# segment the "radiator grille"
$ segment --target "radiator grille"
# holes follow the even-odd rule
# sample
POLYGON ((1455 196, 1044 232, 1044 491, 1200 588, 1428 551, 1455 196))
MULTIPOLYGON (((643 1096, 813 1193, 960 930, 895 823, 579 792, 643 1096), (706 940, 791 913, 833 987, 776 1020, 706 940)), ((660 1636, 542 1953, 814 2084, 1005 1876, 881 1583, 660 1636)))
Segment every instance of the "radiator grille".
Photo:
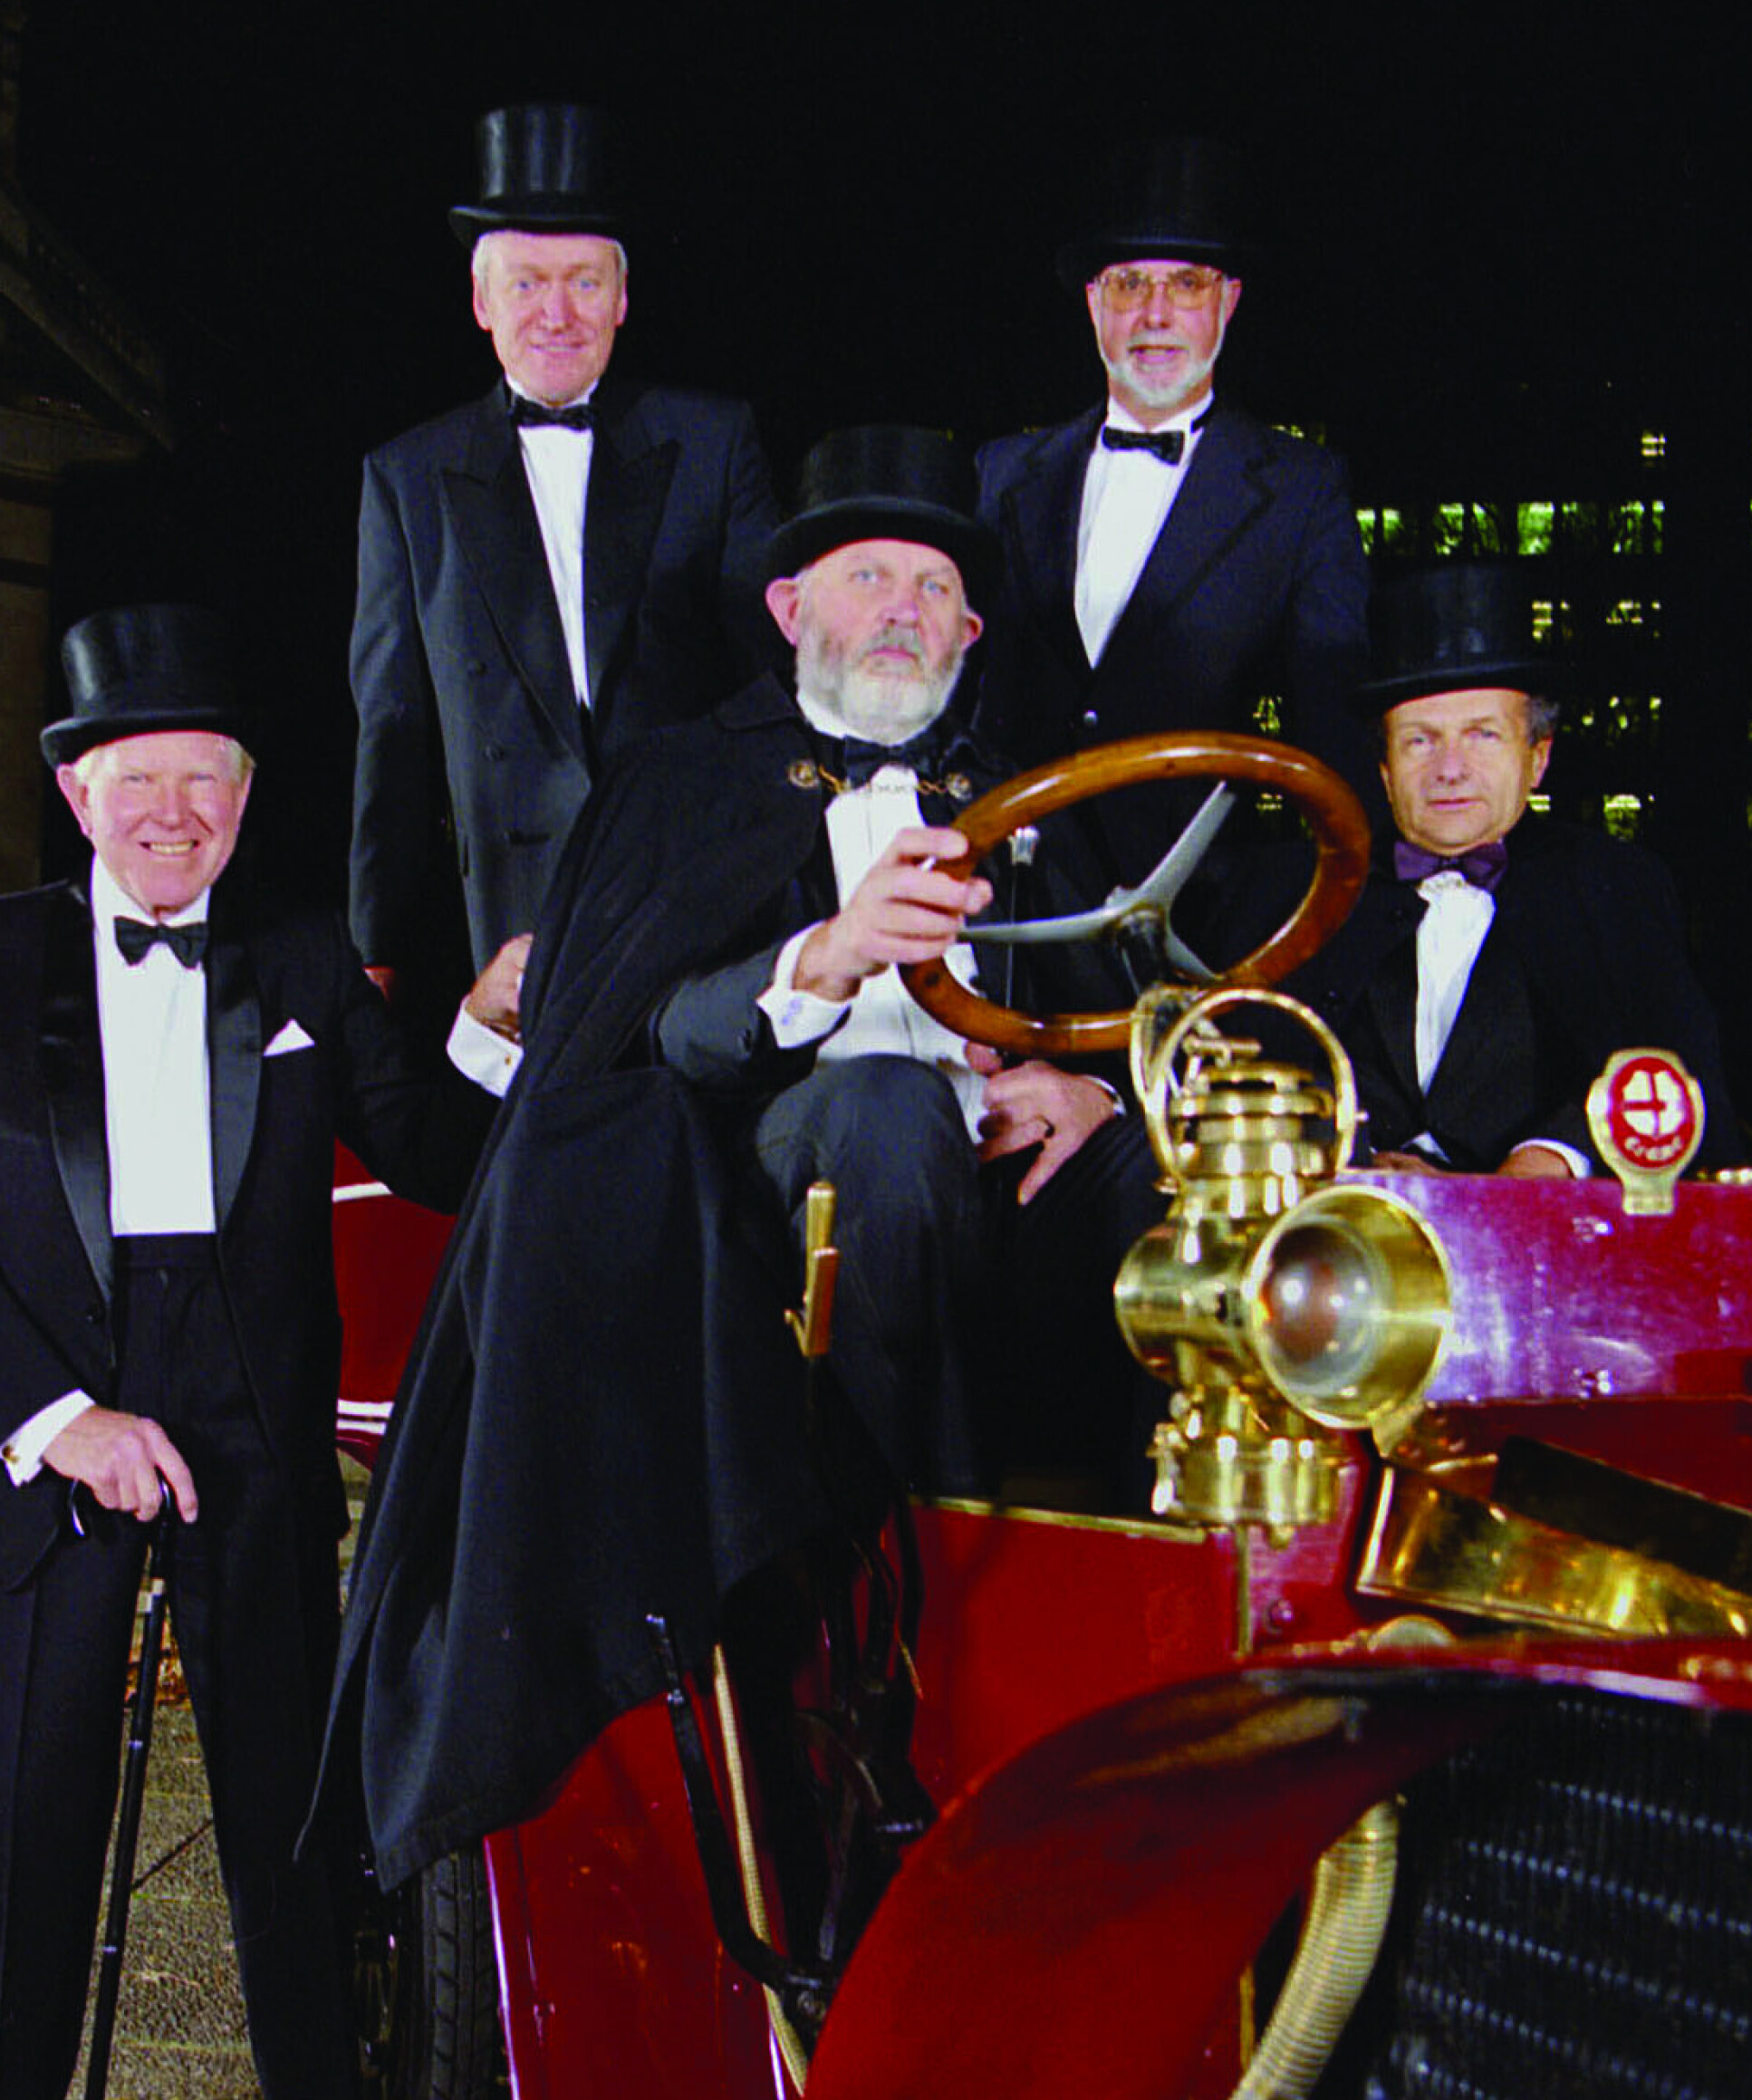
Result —
POLYGON ((1489 1742, 1425 1776, 1409 1794, 1400 1892, 1383 1972, 1343 2058, 1369 2063, 1360 2086, 1335 2062, 1321 2095, 1362 2091, 1371 2100, 1522 2100, 1652 2095, 1661 2100, 1747 2100, 1752 2074, 1752 1720, 1597 1695, 1555 1696, 1489 1742))

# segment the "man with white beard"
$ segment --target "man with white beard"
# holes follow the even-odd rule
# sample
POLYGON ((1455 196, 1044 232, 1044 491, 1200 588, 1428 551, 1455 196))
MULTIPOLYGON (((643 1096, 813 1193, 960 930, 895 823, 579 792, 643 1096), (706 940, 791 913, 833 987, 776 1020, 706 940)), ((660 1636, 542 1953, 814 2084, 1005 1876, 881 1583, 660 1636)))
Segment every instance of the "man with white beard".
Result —
MULTIPOLYGON (((783 891, 736 930, 728 958, 688 976, 660 1001, 652 1024, 659 1059, 724 1103, 726 1129, 741 1169, 779 1202, 801 1247, 808 1186, 824 1177, 839 1190, 842 1257, 834 1361, 870 1418, 896 1419, 918 1395, 934 1395, 937 1425, 978 1411, 974 1395, 993 1358, 987 1324, 1050 1300, 1126 1385, 1111 1315, 1111 1281, 1125 1247, 1160 1213, 1141 1127, 1107 1080, 1036 1060, 1009 1064, 924 1014, 900 982, 899 967, 944 957, 966 982, 976 967, 962 925, 992 901, 991 881, 951 877, 941 865, 966 852, 955 811, 1005 772, 969 738, 953 709, 963 657, 982 629, 976 602, 995 583, 994 548, 971 512, 971 478, 958 449, 936 433, 887 428, 835 433, 804 464, 803 508, 773 539, 767 607, 796 653, 796 697, 811 756, 787 766, 784 795, 817 803, 814 823, 783 891)), ((1055 903, 1093 901, 1062 890, 1055 903)))
MULTIPOLYGON (((1370 756, 1347 704, 1366 663, 1368 573, 1341 459, 1323 448, 1264 425, 1234 406, 1214 380, 1230 323, 1264 252, 1248 169, 1213 140, 1167 138, 1115 155, 1102 196, 1056 261, 1061 284, 1084 304, 1107 383, 1105 401, 1070 421, 996 439, 979 454, 979 512, 1003 543, 1003 588, 989 605, 979 727, 1026 765, 1136 734, 1195 729, 1257 733, 1262 701, 1283 736, 1334 765, 1372 809, 1380 804, 1370 756)), ((1112 876, 1136 881, 1156 862, 1196 798, 1171 785, 1107 799, 1080 817, 1109 856, 1112 876)))

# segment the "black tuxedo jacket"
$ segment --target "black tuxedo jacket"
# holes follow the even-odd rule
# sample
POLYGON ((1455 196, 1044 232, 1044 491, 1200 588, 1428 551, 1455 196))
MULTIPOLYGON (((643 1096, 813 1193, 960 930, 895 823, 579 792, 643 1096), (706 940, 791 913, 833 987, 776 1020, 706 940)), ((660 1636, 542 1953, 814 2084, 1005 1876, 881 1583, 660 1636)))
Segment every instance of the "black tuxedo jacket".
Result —
MULTIPOLYGON (((1002 438, 979 454, 980 512, 1001 536, 1005 574, 985 632, 979 727, 995 745, 1027 765, 1125 737, 1181 728, 1253 733, 1255 703, 1268 692, 1285 701, 1284 737, 1336 766, 1372 807, 1379 800, 1378 773, 1347 702, 1366 662, 1368 576, 1342 461, 1320 447, 1275 432, 1235 409, 1212 409, 1173 506, 1097 665, 1090 666, 1073 611, 1076 547, 1085 473, 1105 409, 1048 430, 1002 438)), ((1108 800, 1094 814, 1119 873, 1135 881, 1165 850, 1160 810, 1187 798, 1168 794, 1108 800)))
POLYGON ((460 882, 477 968, 511 935, 531 930, 567 836, 603 757, 651 728, 706 709, 755 672, 770 643, 760 592, 765 538, 777 520, 766 467, 747 406, 696 393, 619 384, 611 377, 601 386, 584 528, 585 638, 592 708, 580 716, 535 510, 503 389, 397 438, 365 462, 351 675, 360 723, 351 863, 353 933, 368 962, 406 968, 428 958, 434 925, 460 882))
POLYGON ((1593 1157, 1584 1113, 1587 1091, 1612 1051, 1648 1045, 1676 1051, 1703 1086, 1708 1116, 1699 1167, 1731 1165, 1744 1156, 1739 1128, 1728 1088, 1715 1015, 1685 956, 1683 920, 1671 879, 1661 862, 1637 848, 1552 819, 1525 817, 1508 836, 1509 858, 1496 893, 1496 910, 1447 1046, 1425 1094, 1417 1084, 1414 1041, 1417 983, 1416 934, 1425 907, 1413 884, 1398 882, 1385 866, 1372 873, 1353 915, 1324 949, 1285 985, 1331 1021, 1354 1064, 1371 1145, 1394 1151, 1428 1130, 1457 1169, 1492 1172, 1519 1142, 1554 1137, 1593 1157))
MULTIPOLYGON (((337 917, 299 910, 244 920, 228 883, 214 892, 207 969, 207 1026, 217 1254, 265 1432, 313 1520, 345 1524, 332 1443, 340 1350, 331 1237, 333 1145, 337 1134, 402 1192, 445 1209, 458 1202, 493 1107, 488 1098, 454 1074, 424 1073, 409 1059, 337 917), (313 1039, 308 1046, 267 1052, 292 1020, 313 1039)), ((74 1387, 104 1403, 115 1392, 117 1340, 111 1323, 112 1245, 91 920, 83 888, 70 883, 0 900, 0 1437, 74 1387)), ((23 1490, 0 1481, 0 1585, 22 1580, 52 1542, 66 1505, 67 1483, 47 1469, 23 1490)))

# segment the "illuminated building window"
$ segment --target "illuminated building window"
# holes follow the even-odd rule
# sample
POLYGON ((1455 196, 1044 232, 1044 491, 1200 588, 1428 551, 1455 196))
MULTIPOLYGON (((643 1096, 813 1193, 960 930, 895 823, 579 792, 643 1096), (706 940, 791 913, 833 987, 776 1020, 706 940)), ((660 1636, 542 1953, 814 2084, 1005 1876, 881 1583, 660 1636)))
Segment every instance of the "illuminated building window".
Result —
POLYGON ((1647 544, 1649 535, 1649 506, 1641 500, 1612 505, 1609 511, 1609 550, 1615 554, 1638 554, 1650 551, 1647 544))
POLYGON ((1641 457, 1645 460, 1663 459, 1666 452, 1666 439, 1664 434, 1651 431, 1645 431, 1641 434, 1640 448, 1641 457))
POLYGON ((1613 837, 1626 840, 1634 839, 1642 810, 1641 797, 1632 794, 1622 793, 1604 796, 1603 809, 1605 830, 1613 837))
POLYGON ((1523 555, 1542 555, 1551 552, 1555 507, 1552 503, 1519 503, 1516 511, 1516 537, 1518 553, 1523 555))
POLYGON ((1591 548, 1597 544, 1600 522, 1600 506, 1590 502, 1568 501, 1562 504, 1562 525, 1564 542, 1567 545, 1591 548))
POLYGON ((1604 624, 1610 628, 1637 628, 1645 630, 1651 638, 1658 638, 1661 631, 1661 602, 1657 600, 1644 601, 1626 598, 1609 604, 1604 613, 1604 624))
POLYGON ((1535 600, 1530 608, 1533 637, 1535 641, 1544 642, 1550 639, 1556 622, 1556 607, 1552 601, 1535 600))

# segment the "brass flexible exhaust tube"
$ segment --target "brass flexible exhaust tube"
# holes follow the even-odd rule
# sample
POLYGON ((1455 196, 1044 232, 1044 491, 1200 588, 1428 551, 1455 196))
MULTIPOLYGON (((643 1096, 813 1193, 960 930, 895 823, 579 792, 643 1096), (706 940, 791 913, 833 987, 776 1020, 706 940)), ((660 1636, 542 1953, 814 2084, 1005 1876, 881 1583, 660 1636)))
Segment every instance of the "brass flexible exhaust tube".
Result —
POLYGON ((1304 2100, 1312 2092, 1372 1973, 1387 1928, 1396 1877, 1400 1811, 1394 1800, 1375 1803, 1323 1854, 1316 1865, 1297 1948, 1272 2017, 1232 2100, 1304 2100))

